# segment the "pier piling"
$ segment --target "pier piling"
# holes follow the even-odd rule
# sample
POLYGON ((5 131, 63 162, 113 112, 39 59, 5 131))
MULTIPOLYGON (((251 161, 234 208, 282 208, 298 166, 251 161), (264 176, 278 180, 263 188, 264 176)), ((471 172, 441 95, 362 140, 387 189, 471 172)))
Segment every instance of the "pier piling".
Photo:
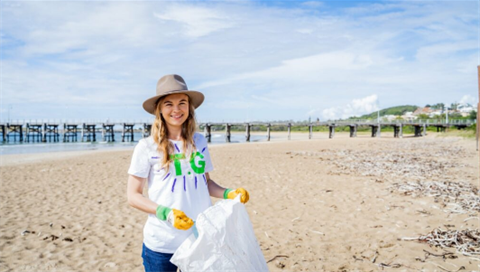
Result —
POLYGON ((329 127, 329 138, 332 139, 334 137, 335 133, 335 126, 334 124, 330 124, 329 127))
MULTIPOLYGON (((65 123, 64 126, 63 138, 63 142, 70 142, 70 140, 73 142, 77 142, 78 126, 77 124, 69 124, 65 123)), ((83 131, 82 133, 82 140, 83 138, 83 131)))
POLYGON ((152 125, 150 124, 144 123, 143 126, 143 132, 142 137, 145 138, 150 136, 151 135, 151 131, 152 125))
POLYGON ((33 124, 27 123, 26 126, 26 132, 25 130, 26 138, 26 142, 30 142, 30 137, 32 140, 32 142, 38 141, 36 142, 42 142, 43 140, 42 125, 38 124, 33 124))
POLYGON ((291 123, 288 123, 288 140, 291 140, 291 123))
POLYGON ((267 141, 270 141, 270 134, 271 126, 270 122, 267 126, 267 141))
POLYGON ((229 143, 231 142, 231 124, 227 124, 229 123, 225 124, 226 133, 225 136, 225 141, 229 143))
POLYGON ((349 125, 350 131, 350 135, 351 139, 353 137, 357 137, 357 125, 349 125))
POLYGON ((246 123, 246 133, 245 138, 246 136, 246 142, 250 142, 250 133, 251 125, 248 123, 246 123))
POLYGON ((114 142, 115 141, 114 136, 114 124, 109 124, 103 123, 102 126, 102 141, 114 142))
POLYGON ((313 125, 311 124, 309 124, 309 139, 312 139, 313 129, 313 125))
POLYGON ((374 124, 376 125, 371 125, 372 133, 371 132, 371 137, 380 137, 381 135, 380 136, 380 131, 381 129, 380 124, 374 124))
POLYGON ((131 142, 135 141, 134 140, 134 124, 129 124, 125 123, 123 124, 122 137, 122 142, 125 142, 125 138, 131 142))
POLYGON ((212 142, 211 141, 211 126, 208 122, 206 125, 205 123, 204 131, 204 135, 207 140, 208 143, 212 142))
POLYGON ((43 133, 43 142, 47 142, 47 138, 49 142, 51 142, 53 137, 53 142, 58 142, 59 140, 59 135, 58 128, 59 124, 56 124, 44 123, 43 128, 44 126, 43 133))
POLYGON ((83 143, 85 137, 86 139, 86 141, 89 142, 96 142, 96 128, 95 130, 96 125, 94 124, 89 124, 83 123, 82 128, 82 141, 83 143))
POLYGON ((1 137, 3 142, 6 142, 6 126, 4 124, 0 124, 1 132, 1 137))
POLYGON ((13 140, 16 141, 18 136, 19 143, 24 141, 23 134, 23 129, 21 124, 11 124, 7 123, 7 141, 10 141, 10 137, 13 137, 13 140))

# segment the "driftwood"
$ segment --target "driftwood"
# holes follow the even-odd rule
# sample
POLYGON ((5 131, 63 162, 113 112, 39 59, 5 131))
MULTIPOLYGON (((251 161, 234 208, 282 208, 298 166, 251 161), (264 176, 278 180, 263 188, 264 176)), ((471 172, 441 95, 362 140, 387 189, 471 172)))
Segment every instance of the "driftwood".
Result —
MULTIPOLYGON (((460 230, 444 230, 437 228, 428 234, 415 238, 405 237, 400 239, 402 240, 409 241, 416 240, 420 242, 424 242, 432 246, 439 247, 443 249, 448 248, 455 248, 457 252, 463 255, 468 256, 480 256, 480 232, 478 229, 474 230, 469 230, 469 229, 458 231, 460 230)), ((447 252, 442 254, 435 254, 424 250, 426 253, 425 259, 423 261, 429 256, 441 257, 445 259, 448 258, 457 258, 451 252, 447 252)), ((421 259, 418 260, 422 261, 421 259)))
POLYGON ((443 211, 454 213, 463 214, 468 213, 474 215, 478 214, 480 211, 480 201, 479 190, 468 182, 446 182, 448 181, 440 182, 425 181, 423 182, 394 183, 390 188, 406 195, 419 196, 421 195, 434 197, 437 201, 441 200, 447 208, 443 211))

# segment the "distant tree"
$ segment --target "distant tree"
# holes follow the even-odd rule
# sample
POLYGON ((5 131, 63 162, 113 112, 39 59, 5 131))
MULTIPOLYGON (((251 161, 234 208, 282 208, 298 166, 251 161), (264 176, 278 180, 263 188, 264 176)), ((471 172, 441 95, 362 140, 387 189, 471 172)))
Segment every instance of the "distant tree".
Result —
POLYGON ((459 113, 449 113, 449 118, 454 119, 461 119, 462 117, 463 116, 459 113))
POLYGON ((445 108, 445 104, 443 103, 439 103, 432 105, 431 108, 434 109, 443 109, 445 108))
POLYGON ((450 105, 451 109, 456 110, 457 110, 458 106, 458 103, 451 103, 451 107, 450 105))
POLYGON ((468 119, 471 119, 476 120, 477 118, 477 111, 473 110, 474 111, 471 111, 468 117, 468 119))
POLYGON ((417 114, 417 119, 425 120, 426 119, 430 119, 429 115, 425 114, 419 114, 418 116, 417 114))
POLYGON ((425 107, 429 107, 430 109, 431 105, 430 104, 426 104, 428 105, 425 105, 425 107))

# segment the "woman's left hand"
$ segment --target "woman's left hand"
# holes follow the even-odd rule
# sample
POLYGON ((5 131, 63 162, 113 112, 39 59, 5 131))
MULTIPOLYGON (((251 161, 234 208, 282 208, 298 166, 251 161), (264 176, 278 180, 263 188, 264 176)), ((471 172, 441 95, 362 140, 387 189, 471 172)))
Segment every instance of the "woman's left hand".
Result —
POLYGON ((240 187, 235 190, 228 189, 226 190, 231 190, 227 192, 227 198, 230 199, 235 199, 239 193, 240 195, 241 193, 240 202, 244 204, 248 202, 249 200, 249 195, 248 191, 243 188, 240 187))

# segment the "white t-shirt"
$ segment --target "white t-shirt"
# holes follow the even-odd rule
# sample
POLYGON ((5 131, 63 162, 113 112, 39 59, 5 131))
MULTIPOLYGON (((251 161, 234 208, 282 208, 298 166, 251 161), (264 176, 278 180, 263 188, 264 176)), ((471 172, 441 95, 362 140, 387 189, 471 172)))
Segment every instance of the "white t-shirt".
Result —
MULTIPOLYGON (((183 211, 189 217, 195 221, 198 215, 212 205, 210 198, 205 174, 213 170, 213 167, 207 145, 207 142, 203 135, 195 132, 194 137, 196 148, 188 161, 183 154, 183 142, 170 140, 174 145, 176 157, 169 167, 168 174, 160 165, 162 158, 162 154, 157 151, 157 145, 151 136, 139 141, 134 150, 131 163, 128 174, 144 178, 148 178, 148 191, 149 199, 158 204, 183 211)), ((155 214, 149 214, 143 231, 144 237, 144 244, 150 249, 157 252, 168 253, 174 253, 183 241, 192 233, 192 229, 186 230, 179 230, 173 227, 170 223, 158 219, 155 214)))

